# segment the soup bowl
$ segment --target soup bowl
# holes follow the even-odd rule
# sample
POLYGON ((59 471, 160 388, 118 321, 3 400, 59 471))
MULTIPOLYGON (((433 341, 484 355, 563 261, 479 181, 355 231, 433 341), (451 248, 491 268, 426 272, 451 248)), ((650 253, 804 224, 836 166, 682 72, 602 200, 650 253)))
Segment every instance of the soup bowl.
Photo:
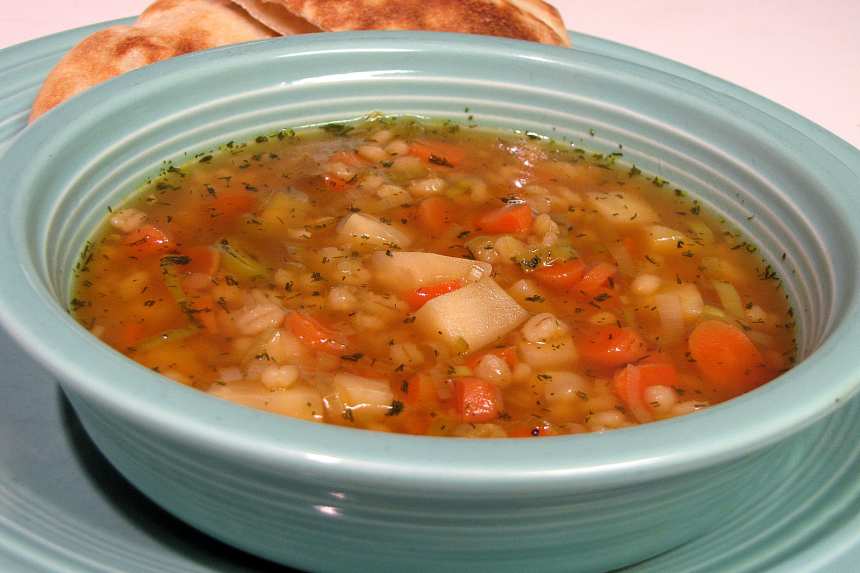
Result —
POLYGON ((815 454, 802 432, 850 399, 860 388, 860 300, 859 151, 789 111, 714 78, 632 51, 590 51, 587 37, 573 50, 491 38, 425 33, 353 33, 311 35, 230 47, 171 60, 120 77, 62 105, 25 130, 2 160, 4 211, 0 252, 5 277, 0 286, 0 319, 13 338, 57 378, 92 440, 129 481, 166 510, 214 537, 270 560, 312 570, 415 569, 604 571, 644 560, 714 530, 736 509, 760 502, 771 492, 768 483, 791 474, 797 457, 815 454), (535 439, 471 440, 394 435, 317 424, 248 409, 167 380, 102 344, 69 315, 70 286, 81 251, 104 215, 168 161, 177 162, 223 143, 274 131, 356 118, 373 111, 454 120, 494 128, 535 132, 603 153, 622 151, 624 160, 687 190, 751 238, 783 282, 797 321, 798 365, 758 390, 694 415, 606 433, 535 439))

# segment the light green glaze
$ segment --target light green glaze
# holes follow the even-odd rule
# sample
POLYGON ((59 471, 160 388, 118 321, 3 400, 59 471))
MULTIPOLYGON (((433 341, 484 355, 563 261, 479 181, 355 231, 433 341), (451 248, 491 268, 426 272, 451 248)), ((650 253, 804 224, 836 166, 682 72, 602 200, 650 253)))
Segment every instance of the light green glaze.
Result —
POLYGON ((0 288, 0 318, 13 335, 60 379, 92 437, 116 466, 145 493, 175 514, 217 537, 269 558, 316 570, 395 569, 542 570, 604 570, 653 556, 717 526, 735 508, 761 501, 771 490, 756 477, 767 471, 776 483, 795 468, 791 460, 809 453, 810 443, 795 439, 790 453, 783 441, 855 394, 860 386, 860 364, 855 356, 860 335, 860 228, 853 214, 860 211, 860 152, 782 108, 719 81, 664 62, 594 53, 585 48, 570 50, 486 38, 410 33, 363 33, 289 38, 197 54, 135 72, 68 102, 26 131, 0 163, 0 172, 13 174, 0 192, 6 212, 0 238, 0 258, 8 270, 0 288), (524 129, 573 140, 597 151, 615 151, 621 143, 626 159, 692 192, 754 236, 785 282, 795 305, 804 362, 779 380, 746 396, 692 417, 599 435, 529 440, 472 442, 376 434, 315 425, 243 409, 164 380, 100 344, 62 312, 75 259, 97 221, 164 161, 226 141, 277 129, 360 116, 372 110, 464 119, 466 106, 480 125, 524 129))

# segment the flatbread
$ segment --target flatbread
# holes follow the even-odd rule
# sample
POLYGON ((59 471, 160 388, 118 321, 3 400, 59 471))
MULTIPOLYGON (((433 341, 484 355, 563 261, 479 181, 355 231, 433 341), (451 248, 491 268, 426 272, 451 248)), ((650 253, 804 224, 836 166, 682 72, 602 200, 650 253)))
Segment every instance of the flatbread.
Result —
POLYGON ((158 0, 143 12, 133 26, 115 26, 92 34, 67 53, 49 74, 35 100, 29 118, 30 123, 50 109, 82 91, 118 75, 170 57, 215 47, 277 36, 326 31, 375 30, 427 30, 492 35, 564 46, 570 45, 565 26, 555 8, 540 0, 158 0))
POLYGON ((321 32, 322 30, 301 17, 294 14, 280 3, 262 0, 233 0, 235 4, 239 5, 252 17, 269 28, 284 36, 297 34, 321 32))
POLYGON ((381 30, 427 30, 492 35, 563 46, 570 46, 566 28, 557 10, 542 0, 233 0, 272 29, 285 33, 296 33, 295 23, 297 16, 322 31, 381 30))
POLYGON ((159 0, 146 9, 133 26, 117 26, 98 31, 86 38, 66 54, 49 74, 35 100, 29 118, 30 123, 50 109, 76 94, 97 84, 124 73, 161 60, 191 52, 237 43, 273 37, 276 33, 251 17, 243 10, 229 0, 159 0))

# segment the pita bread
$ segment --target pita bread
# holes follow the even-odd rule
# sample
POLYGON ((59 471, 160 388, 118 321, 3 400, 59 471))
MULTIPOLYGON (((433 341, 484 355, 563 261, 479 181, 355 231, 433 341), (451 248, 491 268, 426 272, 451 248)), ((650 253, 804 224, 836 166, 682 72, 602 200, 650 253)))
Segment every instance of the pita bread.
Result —
POLYGON ((240 6, 252 17, 269 28, 284 36, 305 33, 321 32, 321 29, 291 12, 279 3, 263 0, 232 0, 240 6))
POLYGON ((64 56, 47 77, 33 104, 29 121, 33 121, 45 112, 85 89, 131 70, 178 55, 225 45, 285 35, 327 31, 371 30, 428 30, 493 35, 564 46, 570 46, 564 23, 555 8, 539 0, 159 0, 143 12, 133 26, 115 26, 95 33, 85 39, 64 56))
POLYGON ((565 26, 557 10, 541 0, 233 0, 268 26, 282 33, 295 33, 296 16, 323 31, 376 30, 429 30, 492 35, 570 47, 565 26))
POLYGON ((254 19, 229 0, 159 0, 150 6, 132 26, 116 26, 99 31, 86 38, 66 54, 49 74, 34 102, 29 120, 31 122, 50 109, 81 91, 121 74, 158 61, 190 52, 236 43, 272 37, 278 35, 254 19))

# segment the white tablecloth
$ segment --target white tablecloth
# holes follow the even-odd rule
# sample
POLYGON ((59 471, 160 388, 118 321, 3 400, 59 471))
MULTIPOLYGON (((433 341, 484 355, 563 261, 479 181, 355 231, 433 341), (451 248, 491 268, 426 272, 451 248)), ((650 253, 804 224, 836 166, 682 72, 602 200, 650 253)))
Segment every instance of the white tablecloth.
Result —
MULTIPOLYGON (((630 45, 680 61, 755 91, 815 121, 860 148, 860 1, 854 0, 660 0, 614 0, 610 3, 590 0, 555 0, 568 28, 630 45)), ((134 15, 140 12, 151 0, 42 0, 36 4, 17 2, 0 10, 0 48, 48 34, 100 21, 134 15)))

